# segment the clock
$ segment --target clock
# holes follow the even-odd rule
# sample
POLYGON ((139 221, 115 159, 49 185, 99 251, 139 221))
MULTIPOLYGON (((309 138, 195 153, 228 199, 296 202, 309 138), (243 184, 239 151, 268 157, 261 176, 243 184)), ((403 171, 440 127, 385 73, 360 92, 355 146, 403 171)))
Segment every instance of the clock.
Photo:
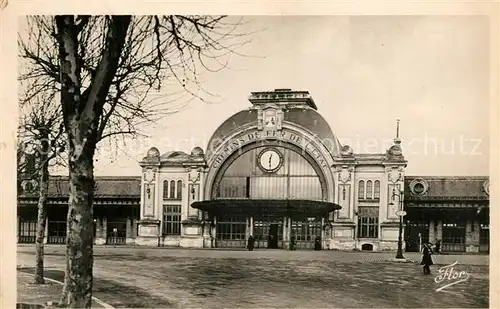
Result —
POLYGON ((279 170, 283 163, 283 157, 281 153, 277 149, 273 148, 266 148, 260 152, 257 159, 257 163, 260 168, 265 172, 269 173, 273 173, 279 170))

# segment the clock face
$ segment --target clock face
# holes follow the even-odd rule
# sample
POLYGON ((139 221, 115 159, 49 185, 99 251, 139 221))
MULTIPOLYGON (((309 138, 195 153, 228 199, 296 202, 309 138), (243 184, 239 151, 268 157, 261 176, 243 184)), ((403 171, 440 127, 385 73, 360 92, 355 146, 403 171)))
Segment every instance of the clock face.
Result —
POLYGON ((273 148, 268 148, 270 149, 265 149, 259 154, 258 159, 258 164, 261 169, 266 172, 275 172, 281 167, 283 160, 281 153, 277 150, 273 148))

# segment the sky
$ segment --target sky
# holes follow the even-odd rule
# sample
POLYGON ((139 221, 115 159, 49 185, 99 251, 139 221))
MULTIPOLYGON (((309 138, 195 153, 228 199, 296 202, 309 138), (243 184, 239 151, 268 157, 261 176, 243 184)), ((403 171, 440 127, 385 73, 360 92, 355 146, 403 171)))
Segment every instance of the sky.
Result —
POLYGON ((408 161, 406 175, 476 176, 489 174, 489 104, 488 21, 480 17, 454 16, 300 16, 250 16, 238 31, 249 33, 250 43, 238 49, 239 55, 232 55, 228 68, 216 73, 203 74, 203 89, 218 96, 209 104, 194 99, 186 109, 146 128, 149 137, 128 141, 117 148, 104 141, 100 144, 95 164, 95 175, 139 175, 141 169, 138 163, 150 147, 156 146, 162 153, 173 150, 189 152, 196 146, 205 148, 211 135, 222 122, 235 113, 251 106, 248 97, 252 91, 265 91, 281 88, 309 91, 316 103, 319 113, 328 121, 332 130, 342 144, 348 144, 358 153, 383 153, 390 146, 396 133, 396 119, 400 119, 400 136, 402 140, 403 153, 408 161))

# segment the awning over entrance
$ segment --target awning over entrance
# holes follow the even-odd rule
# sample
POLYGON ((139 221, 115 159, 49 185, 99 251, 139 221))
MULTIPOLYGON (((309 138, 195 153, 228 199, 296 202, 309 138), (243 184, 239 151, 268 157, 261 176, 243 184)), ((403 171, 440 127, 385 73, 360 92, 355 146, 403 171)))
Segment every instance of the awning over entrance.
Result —
POLYGON ((267 199, 216 199, 206 201, 194 202, 191 207, 206 211, 216 215, 225 214, 258 215, 282 215, 291 216, 322 217, 327 216, 329 212, 336 210, 341 209, 340 205, 328 202, 311 200, 289 200, 267 199))

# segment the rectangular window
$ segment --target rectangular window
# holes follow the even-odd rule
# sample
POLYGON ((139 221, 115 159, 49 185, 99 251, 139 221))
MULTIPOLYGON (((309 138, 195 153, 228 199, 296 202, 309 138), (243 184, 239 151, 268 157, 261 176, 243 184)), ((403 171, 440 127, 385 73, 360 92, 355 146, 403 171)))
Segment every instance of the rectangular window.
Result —
POLYGON ((358 218, 358 238, 378 238, 378 207, 359 207, 358 210, 359 215, 358 218))
POLYGON ((246 217, 240 216, 224 216, 220 218, 220 221, 217 221, 216 234, 216 238, 219 240, 246 240, 246 217))
POLYGON ((163 210, 163 235, 180 235, 181 229, 181 205, 164 205, 163 210))
POLYGON ((47 242, 50 243, 63 243, 65 242, 66 234, 66 221, 50 221, 49 219, 48 224, 48 233, 47 242))
POLYGON ((36 233, 37 223, 35 219, 28 221, 21 221, 19 227, 19 242, 22 243, 34 243, 36 238, 36 233))

